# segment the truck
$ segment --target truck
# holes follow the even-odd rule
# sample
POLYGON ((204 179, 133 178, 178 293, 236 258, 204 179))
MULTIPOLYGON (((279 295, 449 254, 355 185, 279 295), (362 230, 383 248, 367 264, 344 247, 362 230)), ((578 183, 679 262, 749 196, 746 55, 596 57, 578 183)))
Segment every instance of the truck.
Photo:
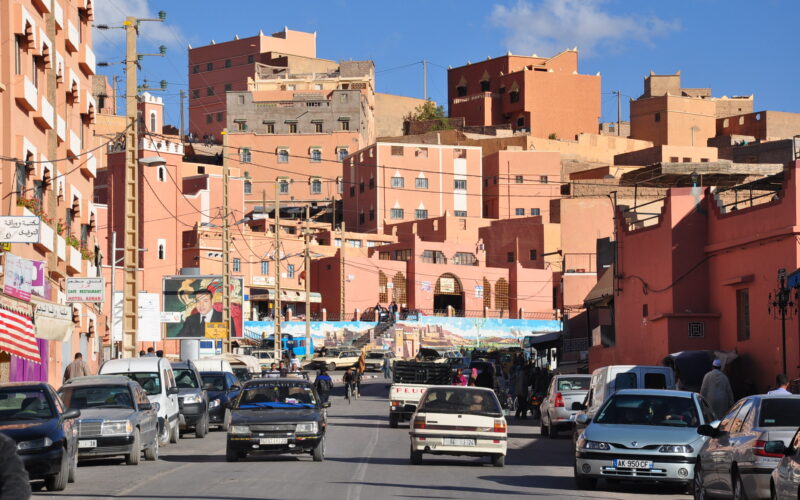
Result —
POLYGON ((393 382, 390 388, 389 395, 390 406, 389 411, 389 426, 395 429, 400 422, 409 420, 416 410, 424 392, 431 386, 440 385, 452 385, 452 367, 446 363, 442 363, 418 361, 395 361, 393 369, 393 382))

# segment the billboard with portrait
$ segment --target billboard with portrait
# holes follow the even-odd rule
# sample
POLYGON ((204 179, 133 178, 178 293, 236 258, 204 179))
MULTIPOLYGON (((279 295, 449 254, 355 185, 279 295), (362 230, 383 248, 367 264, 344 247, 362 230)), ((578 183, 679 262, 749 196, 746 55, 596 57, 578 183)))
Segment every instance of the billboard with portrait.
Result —
MULTIPOLYGON (((172 317, 179 317, 179 321, 165 323, 166 339, 209 338, 219 338, 219 323, 223 321, 222 305, 223 299, 223 280, 221 276, 170 276, 163 279, 163 312, 171 313, 172 317), (207 324, 211 324, 207 330, 207 324)), ((230 278, 230 316, 229 337, 241 337, 243 329, 242 321, 243 301, 243 280, 239 278, 230 278)))

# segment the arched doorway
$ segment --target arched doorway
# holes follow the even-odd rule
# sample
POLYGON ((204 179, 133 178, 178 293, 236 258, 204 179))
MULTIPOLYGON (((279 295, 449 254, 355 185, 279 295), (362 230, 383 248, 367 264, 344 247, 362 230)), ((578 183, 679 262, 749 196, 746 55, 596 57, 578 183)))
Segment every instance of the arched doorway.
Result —
POLYGON ((437 279, 434 291, 434 311, 446 311, 450 306, 458 312, 463 312, 464 306, 464 299, 463 288, 458 277, 451 273, 444 273, 437 279))

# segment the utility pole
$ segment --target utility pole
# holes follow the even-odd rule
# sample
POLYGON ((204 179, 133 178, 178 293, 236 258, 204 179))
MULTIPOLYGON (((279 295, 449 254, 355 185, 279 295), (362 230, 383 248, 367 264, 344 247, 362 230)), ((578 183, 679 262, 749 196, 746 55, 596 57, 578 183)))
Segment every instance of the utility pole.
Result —
POLYGON ((282 318, 281 295, 281 287, 280 283, 281 273, 281 267, 280 263, 281 259, 280 228, 280 201, 279 194, 281 177, 277 177, 275 184, 275 211, 274 215, 275 229, 274 233, 275 241, 275 271, 276 275, 275 284, 274 315, 275 319, 274 326, 274 344, 275 362, 277 363, 281 358, 280 354, 282 346, 282 341, 281 322, 282 318))
POLYGON ((310 262, 310 251, 309 247, 310 241, 310 232, 309 228, 310 206, 306 204, 304 235, 304 245, 305 243, 304 254, 305 282, 305 360, 311 360, 311 349, 310 304, 310 295, 311 291, 310 282, 311 277, 310 262))
POLYGON ((112 96, 113 108, 113 114, 116 115, 117 113, 117 87, 118 75, 114 75, 113 78, 112 96))
POLYGON ((137 81, 138 59, 137 47, 138 19, 129 15, 124 23, 126 34, 126 112, 128 127, 126 132, 124 218, 124 272, 123 301, 123 357, 134 357, 137 343, 138 313, 138 292, 137 273, 139 257, 138 252, 139 245, 138 236, 138 136, 137 103, 138 85, 137 81))
POLYGON ((615 91, 617 98, 617 135, 620 136, 621 134, 621 128, 620 130, 621 122, 621 94, 620 90, 615 91))
POLYGON ((111 323, 112 327, 111 342, 112 350, 111 354, 112 358, 117 357, 118 349, 114 340, 114 332, 116 325, 116 255, 117 251, 116 240, 116 231, 112 231, 111 240, 111 281, 111 323))
MULTIPOLYGON (((182 88, 180 91, 180 130, 179 135, 182 142, 185 134, 184 121, 184 106, 185 92, 182 88)), ((223 159, 225 152, 223 146, 223 159)), ((225 143, 224 137, 222 142, 225 143)), ((225 160, 222 161, 225 163, 225 160)))
POLYGON ((340 248, 339 252, 340 256, 340 314, 339 321, 345 321, 345 289, 346 281, 345 258, 345 221, 343 221, 340 227, 340 248))
MULTIPOLYGON (((231 280, 230 271, 230 238, 229 215, 229 175, 228 158, 226 152, 228 140, 227 129, 222 131, 223 146, 222 147, 222 155, 223 163, 222 167, 223 173, 222 185, 223 191, 223 229, 222 248, 223 256, 222 261, 223 273, 223 289, 222 320, 226 326, 228 332, 227 339, 223 339, 223 352, 230 352, 230 335, 231 329, 230 306, 230 284, 231 280)), ((183 112, 181 112, 181 122, 183 122, 183 112)), ((183 132, 183 125, 181 129, 181 135, 183 132)))
POLYGON ((423 70, 423 96, 426 101, 427 99, 427 62, 424 58, 422 62, 423 70))

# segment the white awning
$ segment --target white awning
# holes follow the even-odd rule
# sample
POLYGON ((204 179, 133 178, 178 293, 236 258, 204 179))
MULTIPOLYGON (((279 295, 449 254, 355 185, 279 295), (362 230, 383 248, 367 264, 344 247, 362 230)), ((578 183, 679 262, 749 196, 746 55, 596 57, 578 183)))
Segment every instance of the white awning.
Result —
POLYGON ((58 304, 33 296, 31 296, 31 302, 35 307, 34 315, 35 333, 35 337, 38 338, 63 342, 70 338, 73 332, 74 326, 72 319, 72 310, 71 306, 58 304))

